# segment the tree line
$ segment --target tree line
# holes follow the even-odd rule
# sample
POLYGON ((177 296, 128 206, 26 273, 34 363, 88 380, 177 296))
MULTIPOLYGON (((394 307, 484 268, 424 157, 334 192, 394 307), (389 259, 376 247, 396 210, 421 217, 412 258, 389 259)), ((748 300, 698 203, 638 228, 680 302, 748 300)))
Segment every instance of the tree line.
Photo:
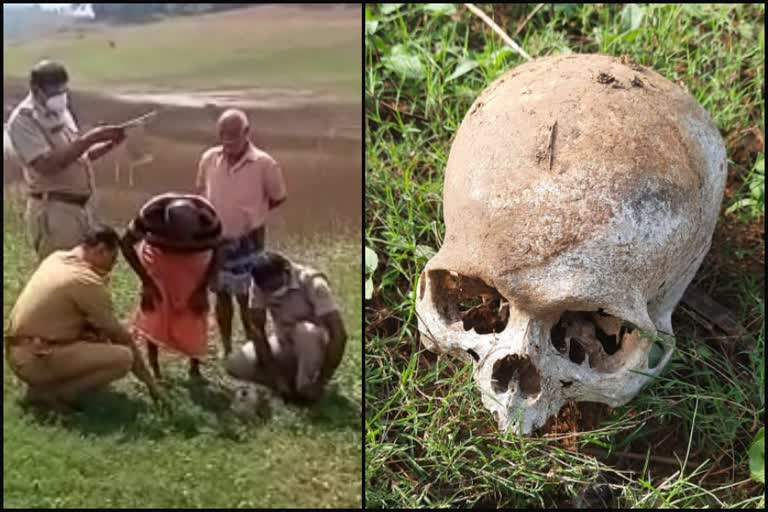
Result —
MULTIPOLYGON (((91 3, 91 8, 97 21, 128 22, 137 22, 148 21, 158 17, 182 15, 190 15, 235 9, 255 5, 247 3, 220 3, 214 4, 190 3, 91 3)), ((82 4, 73 4, 76 8, 82 4)))

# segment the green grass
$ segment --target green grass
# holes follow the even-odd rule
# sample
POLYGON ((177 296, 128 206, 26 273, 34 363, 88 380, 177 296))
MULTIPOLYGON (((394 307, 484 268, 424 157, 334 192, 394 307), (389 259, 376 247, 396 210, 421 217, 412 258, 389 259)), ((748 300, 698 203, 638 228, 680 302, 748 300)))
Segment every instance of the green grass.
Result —
POLYGON ((334 15, 289 8, 261 8, 195 17, 179 18, 139 25, 82 29, 81 35, 72 31, 4 46, 4 76, 25 77, 33 64, 43 58, 59 59, 70 69, 75 87, 94 89, 129 86, 196 89, 285 87, 290 88, 308 88, 358 98, 361 82, 359 65, 361 42, 359 17, 353 9, 345 9, 343 14, 334 15), (115 41, 116 47, 111 49, 107 41, 115 41))
MULTIPOLYGON (((327 272, 341 304, 350 335, 346 355, 336 375, 336 390, 312 408, 273 408, 271 416, 252 421, 239 420, 227 410, 233 382, 226 379, 216 357, 202 367, 211 384, 204 388, 187 385, 186 361, 166 356, 160 363, 170 383, 164 387, 172 405, 166 411, 153 407, 142 385, 132 375, 87 402, 85 411, 66 417, 44 416, 24 408, 19 400, 24 390, 4 366, 4 469, 3 508, 84 507, 262 508, 277 507, 359 507, 362 501, 361 392, 360 368, 362 355, 360 312, 361 307, 359 245, 356 240, 314 240, 275 241, 277 249, 327 272)), ((4 205, 4 324, 16 297, 33 268, 34 257, 25 242, 17 209, 4 205)), ((113 296, 121 317, 125 318, 134 304, 137 282, 122 261, 112 279, 113 296)), ((218 336, 212 336, 211 353, 218 349, 218 336)))
MULTIPOLYGON (((569 440, 499 433, 471 379, 471 368, 450 357, 431 355, 419 342, 414 308, 416 278, 431 254, 443 243, 442 178, 452 139, 474 98, 496 77, 524 61, 464 8, 382 4, 366 8, 366 244, 377 252, 380 264, 373 276, 375 291, 366 308, 366 504, 370 507, 571 507, 600 480, 607 481, 619 508, 751 507, 764 506, 764 486, 750 480, 747 452, 755 434, 764 423, 764 243, 760 236, 764 219, 763 146, 750 139, 750 131, 764 134, 764 7, 760 5, 676 5, 628 7, 572 4, 548 5, 535 14, 514 39, 534 58, 566 52, 624 54, 685 86, 712 115, 726 141, 729 154, 729 181, 715 243, 695 281, 729 309, 750 332, 744 340, 717 339, 682 305, 673 318, 679 349, 662 377, 625 406, 612 410, 597 429, 582 432, 569 440), (608 457, 626 451, 641 460, 608 457)), ((511 36, 535 4, 497 5, 481 5, 511 36)))

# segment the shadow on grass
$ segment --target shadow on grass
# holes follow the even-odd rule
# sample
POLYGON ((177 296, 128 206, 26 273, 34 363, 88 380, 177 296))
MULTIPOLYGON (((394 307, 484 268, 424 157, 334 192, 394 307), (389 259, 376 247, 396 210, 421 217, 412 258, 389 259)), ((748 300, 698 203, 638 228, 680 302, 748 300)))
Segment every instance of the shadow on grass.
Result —
MULTIPOLYGON (((132 442, 139 439, 159 440, 170 436, 190 439, 201 435, 210 435, 240 443, 245 442, 256 429, 268 428, 277 410, 245 420, 234 415, 231 410, 231 390, 224 383, 188 381, 176 382, 166 392, 168 404, 164 406, 156 406, 145 397, 111 389, 99 392, 83 400, 78 411, 64 415, 55 414, 30 405, 20 399, 19 406, 43 425, 56 425, 84 436, 117 436, 120 443, 132 442)), ((361 406, 342 394, 334 386, 324 398, 315 404, 304 406, 291 405, 286 407, 296 408, 303 423, 324 431, 361 431, 361 406)))
POLYGON ((199 407, 212 413, 219 416, 227 414, 230 408, 232 398, 230 389, 222 384, 206 381, 188 380, 182 385, 187 390, 190 400, 199 407))
MULTIPOLYGON (((139 439, 159 440, 168 436, 190 438, 206 434, 227 433, 242 426, 229 412, 229 397, 224 389, 209 389, 204 386, 188 386, 191 402, 184 397, 183 386, 177 385, 167 393, 167 404, 160 406, 153 404, 148 398, 110 389, 98 392, 82 400, 77 411, 63 415, 51 412, 28 403, 23 399, 18 400, 19 407, 42 425, 53 425, 79 433, 84 436, 118 436, 119 442, 129 442, 139 439)), ((227 435, 235 440, 241 436, 227 435)))
POLYGON ((140 417, 148 412, 151 405, 144 400, 117 391, 107 390, 87 398, 79 406, 77 411, 64 415, 60 415, 30 404, 22 399, 18 401, 20 408, 41 424, 58 424, 66 429, 78 430, 85 435, 109 435, 125 430, 127 426, 134 425, 140 417))
POLYGON ((307 417, 311 423, 325 430, 348 430, 360 432, 362 425, 362 408, 360 404, 355 402, 344 395, 339 393, 335 386, 326 396, 317 403, 307 407, 307 417))

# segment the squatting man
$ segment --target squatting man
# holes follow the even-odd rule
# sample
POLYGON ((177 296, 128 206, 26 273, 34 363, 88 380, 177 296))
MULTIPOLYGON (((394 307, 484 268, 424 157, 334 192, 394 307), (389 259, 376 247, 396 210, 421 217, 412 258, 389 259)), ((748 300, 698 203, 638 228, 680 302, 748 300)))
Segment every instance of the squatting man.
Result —
POLYGON ((5 334, 5 350, 10 369, 27 387, 28 401, 61 412, 78 407, 80 397, 103 388, 132 372, 145 384, 152 399, 160 401, 158 348, 189 356, 191 378, 201 378, 199 363, 207 351, 207 289, 217 293, 216 314, 224 347, 225 367, 231 377, 267 386, 289 401, 318 401, 342 359, 347 337, 340 312, 325 274, 264 249, 266 214, 287 200, 282 172, 273 158, 250 141, 248 117, 240 110, 227 110, 217 122, 220 144, 203 153, 197 175, 198 194, 162 194, 145 203, 122 237, 114 229, 94 221, 90 206, 94 187, 91 163, 124 141, 125 131, 115 126, 97 127, 81 136, 74 114, 68 108, 68 74, 62 65, 46 61, 35 66, 30 75, 30 94, 12 114, 7 127, 13 148, 22 163, 28 192, 27 232, 40 262, 16 301, 5 334), (109 276, 121 251, 141 282, 140 304, 127 328, 116 318, 108 284, 109 276), (231 346, 232 295, 236 296, 248 342, 234 351, 231 346), (154 376, 150 373, 137 346, 146 341, 154 376), (267 311, 272 316, 275 334, 266 334, 267 311))

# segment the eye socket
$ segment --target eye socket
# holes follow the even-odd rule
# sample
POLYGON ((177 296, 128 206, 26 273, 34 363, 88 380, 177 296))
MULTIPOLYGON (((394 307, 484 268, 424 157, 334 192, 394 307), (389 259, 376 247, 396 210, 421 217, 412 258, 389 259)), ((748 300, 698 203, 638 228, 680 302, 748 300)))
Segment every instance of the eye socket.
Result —
POLYGON ((500 333, 506 328, 509 317, 509 304, 499 291, 488 285, 481 279, 464 276, 457 273, 444 270, 430 270, 427 275, 430 285, 430 290, 436 309, 447 323, 453 323, 461 321, 465 331, 475 330, 478 334, 500 333))
POLYGON ((557 352, 576 364, 582 364, 588 359, 590 367, 600 372, 609 373, 621 368, 632 349, 639 341, 639 329, 631 323, 606 313, 602 308, 595 311, 566 311, 562 313, 559 320, 550 328, 550 340, 557 352))
POLYGON ((558 321, 552 328, 550 334, 550 338, 552 343, 555 347, 560 353, 565 353, 568 349, 565 336, 566 336, 566 330, 562 323, 558 321))
POLYGON ((586 356, 585 350, 578 338, 571 338, 570 342, 569 351, 569 359, 573 362, 577 364, 581 364, 584 360, 586 356))

